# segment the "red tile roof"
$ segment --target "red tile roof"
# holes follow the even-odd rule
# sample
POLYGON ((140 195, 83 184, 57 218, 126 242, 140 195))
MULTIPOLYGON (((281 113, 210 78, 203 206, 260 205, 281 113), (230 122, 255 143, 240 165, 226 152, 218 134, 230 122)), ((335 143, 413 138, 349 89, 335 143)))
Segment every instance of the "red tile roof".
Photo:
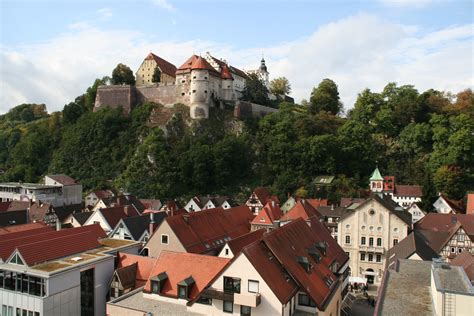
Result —
POLYGON ((59 175, 48 175, 46 176, 52 179, 58 183, 63 185, 65 186, 69 185, 73 185, 78 184, 76 180, 66 175, 62 174, 57 174, 59 175))
POLYGON ((176 74, 184 73, 188 72, 192 70, 199 70, 199 69, 211 71, 209 72, 217 75, 221 75, 214 69, 216 68, 213 67, 203 58, 201 56, 193 55, 184 63, 177 69, 176 74))
POLYGON ((333 292, 339 287, 339 281, 336 276, 332 273, 327 263, 331 258, 317 250, 321 258, 321 262, 317 263, 315 259, 308 253, 308 249, 314 248, 317 243, 325 240, 321 240, 319 236, 314 233, 304 220, 298 219, 286 225, 263 236, 263 240, 265 244, 289 273, 297 282, 302 290, 306 292, 316 304, 319 310, 325 310, 327 304, 332 296, 333 292), (298 257, 305 257, 312 267, 308 273, 297 260, 298 257))
MULTIPOLYGON (((182 253, 163 251, 160 256, 156 261, 150 276, 155 276, 165 271, 168 277, 161 292, 164 296, 177 297, 177 284, 190 276, 194 279, 195 283, 192 287, 189 297, 189 301, 195 299, 208 285, 226 266, 231 259, 210 256, 187 253, 182 253)), ((144 291, 149 293, 151 290, 151 283, 149 279, 145 286, 144 291)))
MULTIPOLYGON (((232 73, 244 78, 248 78, 248 75, 243 71, 235 67, 229 65, 228 67, 231 73, 232 73)), ((227 64, 223 61, 218 59, 219 58, 212 57, 215 62, 222 68, 223 68, 224 64, 227 68, 227 64)))
POLYGON ((269 191, 268 188, 264 187, 256 187, 253 193, 256 195, 260 202, 264 205, 268 202, 267 201, 271 196, 269 191))
POLYGON ((139 216, 140 214, 132 207, 134 206, 129 205, 128 207, 129 213, 128 215, 125 211, 125 207, 123 206, 117 206, 103 209, 99 210, 98 211, 102 213, 103 216, 106 220, 111 228, 114 228, 121 219, 134 216, 139 216))
POLYGON ((57 231, 46 231, 42 228, 22 232, 3 235, 0 244, 0 258, 5 261, 12 253, 15 249, 19 250, 27 265, 32 265, 47 261, 64 257, 98 247, 99 246, 98 239, 107 237, 98 224, 87 226, 57 231))
POLYGON ((0 212, 14 211, 21 210, 26 210, 29 206, 29 202, 25 201, 10 201, 8 202, 0 202, 0 212))
POLYGON ((174 232, 187 251, 193 253, 204 253, 213 251, 223 247, 225 243, 224 238, 235 238, 250 232, 250 222, 254 217, 247 206, 243 205, 224 210, 220 207, 187 214, 180 214, 166 218, 165 220, 174 232))
POLYGON ((469 251, 463 251, 462 253, 457 255, 454 259, 452 259, 450 263, 453 265, 457 266, 461 266, 465 271, 470 281, 474 280, 474 256, 469 253, 469 251))
POLYGON ((117 269, 123 268, 129 266, 133 264, 137 264, 136 275, 135 274, 136 284, 136 288, 144 285, 150 277, 152 270, 157 258, 147 257, 125 253, 121 253, 119 252, 117 256, 118 260, 118 264, 117 269))
POLYGON ((283 213, 278 203, 276 203, 273 201, 269 201, 259 212, 255 217, 252 222, 252 224, 265 225, 273 225, 274 221, 279 220, 283 215, 283 213))
POLYGON ((462 206, 463 202, 462 201, 458 201, 452 200, 445 196, 446 195, 441 195, 441 197, 449 206, 456 214, 463 214, 464 212, 464 210, 462 206))
POLYGON ((467 201, 466 214, 473 214, 474 216, 474 193, 468 193, 467 196, 467 201))
POLYGON ((227 244, 232 252, 234 256, 236 256, 240 253, 243 248, 258 240, 260 240, 263 235, 265 231, 264 229, 260 229, 255 231, 254 231, 238 237, 228 242, 227 244))
POLYGON ((358 204, 365 202, 365 199, 361 198, 347 198, 343 197, 342 199, 341 197, 340 206, 343 207, 347 207, 354 203, 360 203, 358 204))
POLYGON ((328 204, 328 200, 326 199, 304 199, 311 204, 312 207, 316 209, 321 206, 327 206, 328 204))
POLYGON ((176 66, 160 57, 150 52, 146 58, 144 59, 147 60, 153 60, 156 62, 162 73, 164 73, 174 78, 176 75, 176 66))
POLYGON ((47 213, 51 206, 51 204, 47 203, 42 203, 34 202, 29 208, 29 221, 32 222, 39 221, 43 221, 47 213))
POLYGON ((230 71, 228 67, 224 64, 221 68, 221 78, 224 79, 229 79, 233 80, 233 76, 232 76, 230 71))
POLYGON ((395 185, 395 189, 394 196, 398 196, 403 197, 403 196, 410 197, 419 197, 421 198, 423 194, 422 191, 422 187, 418 185, 395 185))
POLYGON ((93 193, 100 199, 113 197, 114 195, 114 193, 112 191, 108 190, 98 190, 91 192, 93 193))
POLYGON ((315 216, 319 218, 321 215, 311 204, 302 199, 295 204, 293 208, 288 211, 282 218, 282 221, 289 221, 301 218, 305 220, 309 219, 311 217, 315 216))
POLYGON ((36 223, 32 223, 2 227, 0 229, 0 235, 10 234, 15 233, 21 233, 25 231, 29 231, 33 230, 40 229, 43 231, 52 231, 54 227, 48 226, 47 226, 43 223, 38 222, 36 223))

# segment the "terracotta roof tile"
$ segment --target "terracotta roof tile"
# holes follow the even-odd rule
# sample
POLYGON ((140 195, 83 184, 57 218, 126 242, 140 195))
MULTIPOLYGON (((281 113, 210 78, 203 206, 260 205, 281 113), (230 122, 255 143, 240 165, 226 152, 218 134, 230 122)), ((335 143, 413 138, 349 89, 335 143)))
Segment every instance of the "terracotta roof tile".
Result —
POLYGON ((26 201, 10 201, 8 202, 0 202, 0 212, 14 211, 21 210, 26 210, 29 206, 30 203, 26 201))
POLYGON ((264 229, 260 229, 255 231, 254 231, 238 237, 229 241, 227 244, 231 250, 234 256, 236 256, 240 253, 243 248, 258 240, 260 240, 263 235, 266 231, 264 229))
POLYGON ((152 59, 156 62, 161 71, 162 72, 174 78, 176 75, 176 66, 160 57, 152 53, 148 53, 150 54, 144 59, 148 60, 152 59))
POLYGON ((137 264, 136 274, 135 277, 137 281, 142 282, 146 282, 149 278, 157 258, 147 257, 125 253, 119 252, 117 256, 118 258, 118 268, 121 268, 129 266, 133 264, 137 264))
POLYGON ((108 190, 98 190, 91 192, 93 193, 100 199, 112 197, 114 196, 114 193, 112 191, 108 190))
POLYGON ((202 69, 210 71, 210 72, 220 76, 220 74, 203 58, 201 56, 193 55, 184 63, 177 69, 176 74, 185 73, 194 70, 202 69))
MULTIPOLYGON (((190 276, 194 279, 195 283, 190 292, 189 299, 193 301, 208 285, 226 266, 231 259, 210 256, 187 253, 182 253, 163 251, 155 262, 150 276, 155 276, 165 271, 168 277, 165 283, 162 292, 165 296, 177 297, 177 284, 190 276)), ((149 279, 145 286, 144 291, 149 293, 151 290, 151 283, 149 279)))
POLYGON ((312 207, 316 209, 321 206, 327 206, 328 204, 328 200, 326 199, 304 199, 311 204, 312 207))
POLYGON ((280 219, 283 215, 283 213, 278 203, 276 203, 273 201, 269 201, 259 212, 255 217, 252 222, 252 224, 269 225, 273 225, 273 224, 276 220, 280 220, 280 219))
POLYGON ((43 223, 42 222, 38 222, 36 223, 32 223, 17 225, 9 226, 0 228, 0 235, 10 234, 17 233, 22 233, 25 231, 29 231, 33 230, 40 229, 43 231, 52 231, 54 227, 47 226, 43 223))
POLYGON ((233 76, 232 76, 230 71, 228 67, 224 64, 221 69, 221 78, 224 79, 229 79, 233 80, 233 76))
POLYGON ((394 196, 400 196, 415 197, 419 197, 421 198, 423 194, 422 191, 422 187, 418 185, 395 185, 395 189, 394 196))
POLYGON ((474 216, 474 193, 468 193, 467 196, 467 201, 466 214, 473 214, 474 216))
POLYGON ((463 251, 462 253, 457 255, 454 259, 452 259, 450 263, 453 265, 457 266, 461 266, 465 271, 469 279, 469 280, 473 281, 474 279, 474 256, 467 251, 463 251))
POLYGON ((264 205, 268 202, 267 201, 271 196, 269 191, 268 188, 264 187, 256 187, 254 191, 255 194, 261 203, 264 205))
POLYGON ((303 199, 303 200, 298 201, 291 210, 290 210, 283 216, 282 221, 289 221, 301 218, 305 220, 309 219, 311 217, 315 216, 320 217, 321 215, 311 204, 307 202, 303 199))
POLYGON ((76 180, 66 175, 62 174, 57 174, 59 175, 48 175, 46 176, 52 179, 58 183, 63 185, 65 186, 69 185, 73 185, 78 184, 76 180))

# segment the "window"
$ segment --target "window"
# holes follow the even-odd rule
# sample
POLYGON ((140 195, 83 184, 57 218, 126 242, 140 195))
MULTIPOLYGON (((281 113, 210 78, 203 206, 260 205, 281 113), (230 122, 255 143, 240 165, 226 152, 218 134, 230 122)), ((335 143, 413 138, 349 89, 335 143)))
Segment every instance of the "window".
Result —
POLYGON ((451 247, 451 253, 455 253, 455 248, 453 247, 451 247))
POLYGON ((187 291, 185 286, 178 286, 178 297, 183 299, 187 299, 187 291))
POLYGON ((168 235, 164 234, 162 234, 161 237, 161 244, 168 244, 169 242, 169 240, 168 235))
POLYGON ((348 229, 350 229, 351 225, 350 227, 350 224, 346 224, 345 228, 348 229))
POLYGON ((226 248, 225 251, 225 255, 229 255, 229 249, 226 248))
POLYGON ((381 256, 382 255, 378 254, 376 256, 376 262, 381 262, 381 256))
POLYGON ((393 229, 394 233, 398 233, 399 229, 397 227, 393 229))
POLYGON ((397 245, 398 243, 398 239, 393 239, 393 246, 397 245))
POLYGON ((366 237, 364 236, 365 237, 361 237, 361 245, 366 245, 366 237))
POLYGON ((302 306, 305 306, 316 307, 316 305, 314 301, 310 299, 308 295, 303 293, 299 293, 301 294, 298 294, 298 304, 302 306))
POLYGON ((458 253, 461 253, 463 249, 462 248, 458 248, 458 253))
POLYGON ((229 313, 233 313, 233 302, 231 301, 223 301, 223 311, 229 313))
POLYGON ((459 234, 458 237, 458 241, 460 242, 464 242, 464 235, 463 234, 459 234))
POLYGON ((241 316, 250 316, 251 314, 251 307, 243 305, 241 307, 241 316))
POLYGON ((225 277, 224 278, 224 292, 229 293, 240 293, 240 289, 241 281, 239 278, 225 277))
POLYGON ((346 235, 345 238, 345 242, 346 244, 350 244, 351 239, 349 235, 346 235))
POLYGON ((369 228, 370 231, 373 231, 374 229, 373 225, 372 227, 371 225, 369 228))
POLYGON ((160 290, 159 283, 159 281, 151 281, 152 289, 152 293, 155 294, 159 294, 160 290))
POLYGON ((196 93, 196 90, 192 90, 192 93, 196 93))
POLYGON ((374 244, 374 239, 375 238, 371 237, 369 239, 369 246, 373 246, 374 244))
POLYGON ((370 211, 369 209, 369 215, 373 216, 374 214, 375 216, 375 212, 372 208, 370 211))
POLYGON ((382 238, 377 238, 377 246, 382 246, 382 238))
POLYGON ((360 255, 360 259, 361 261, 365 261, 365 253, 361 253, 360 255))
POLYGON ((372 262, 373 260, 373 254, 369 253, 368 256, 368 261, 372 262))
POLYGON ((252 280, 248 280, 248 292, 253 293, 258 293, 259 291, 259 281, 252 280))

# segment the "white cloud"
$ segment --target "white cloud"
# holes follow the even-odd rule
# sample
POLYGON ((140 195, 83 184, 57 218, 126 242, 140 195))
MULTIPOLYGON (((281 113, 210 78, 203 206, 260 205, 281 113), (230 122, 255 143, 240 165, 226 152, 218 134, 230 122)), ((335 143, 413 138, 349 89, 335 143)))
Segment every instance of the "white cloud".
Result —
POLYGON ((102 20, 109 20, 113 15, 112 10, 109 8, 104 8, 97 10, 97 13, 102 20))
POLYGON ((130 31, 104 31, 82 24, 47 42, 17 47, 0 47, 0 113, 23 102, 46 103, 50 111, 57 110, 85 91, 95 79, 110 74, 113 68, 120 62, 127 64, 135 71, 150 50, 179 66, 193 53, 204 54, 207 50, 217 57, 226 59, 235 66, 245 69, 257 68, 263 51, 271 77, 286 76, 290 81, 296 101, 309 97, 312 88, 325 78, 331 78, 338 84, 341 98, 347 108, 351 108, 359 92, 367 87, 378 92, 389 82, 395 81, 401 84, 413 84, 420 92, 430 88, 455 92, 474 86, 473 47, 473 25, 460 25, 422 34, 419 27, 399 25, 385 22, 371 15, 362 14, 337 21, 320 27, 307 37, 266 47, 237 48, 230 45, 202 40, 195 40, 175 42, 154 42, 144 34, 130 31))
POLYGON ((169 11, 175 11, 175 7, 167 0, 152 0, 152 3, 157 6, 169 11))
POLYGON ((427 6, 435 2, 439 2, 442 0, 390 0, 380 0, 378 1, 388 6, 394 7, 409 8, 422 8, 427 6))

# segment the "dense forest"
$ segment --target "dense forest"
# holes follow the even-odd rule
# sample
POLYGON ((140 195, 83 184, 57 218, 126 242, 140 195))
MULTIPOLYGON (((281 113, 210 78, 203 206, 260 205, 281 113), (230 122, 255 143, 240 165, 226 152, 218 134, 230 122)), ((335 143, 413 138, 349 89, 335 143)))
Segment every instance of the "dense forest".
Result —
POLYGON ((283 199, 289 193, 301 196, 325 196, 335 202, 342 196, 359 196, 362 189, 367 188, 370 175, 377 163, 383 175, 394 175, 399 184, 420 184, 424 187, 425 205, 427 210, 440 191, 454 199, 462 199, 467 191, 474 189, 474 107, 472 90, 467 90, 454 94, 432 90, 421 93, 413 86, 388 83, 380 93, 367 89, 361 92, 352 108, 345 112, 339 98, 336 83, 328 79, 322 81, 301 104, 279 103, 279 112, 258 119, 238 120, 232 116, 232 109, 211 109, 209 120, 191 121, 183 105, 175 105, 176 113, 166 125, 154 124, 150 119, 150 114, 163 106, 149 103, 137 105, 129 117, 125 117, 120 109, 104 109, 92 113, 97 87, 108 79, 97 79, 86 92, 64 107, 62 111, 48 114, 45 105, 31 104, 19 105, 0 117, 0 181, 14 181, 35 182, 48 173, 65 173, 79 180, 84 186, 86 191, 98 188, 113 188, 130 192, 140 197, 165 199, 217 193, 243 197, 256 185, 267 185, 283 199), (336 175, 333 185, 323 191, 315 187, 313 180, 317 175, 336 175))

